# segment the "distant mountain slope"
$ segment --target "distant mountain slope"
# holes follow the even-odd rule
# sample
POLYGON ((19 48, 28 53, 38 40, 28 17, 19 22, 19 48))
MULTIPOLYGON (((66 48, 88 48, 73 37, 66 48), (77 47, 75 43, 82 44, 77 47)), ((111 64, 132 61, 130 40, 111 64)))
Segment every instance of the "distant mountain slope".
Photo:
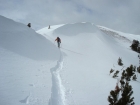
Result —
POLYGON ((140 35, 130 34, 117 31, 116 31, 112 29, 110 29, 106 27, 101 26, 97 26, 100 30, 106 34, 110 35, 117 38, 121 40, 125 40, 131 43, 132 43, 132 42, 134 39, 140 41, 140 35))
POLYGON ((44 37, 38 34, 32 29, 28 27, 27 26, 20 23, 18 23, 12 20, 5 18, 1 16, 0 17, 0 28, 0 46, 11 51, 23 56, 36 60, 56 60, 58 57, 56 53, 56 52, 59 53, 58 49, 48 40, 44 37), (49 56, 51 54, 54 56, 49 56))

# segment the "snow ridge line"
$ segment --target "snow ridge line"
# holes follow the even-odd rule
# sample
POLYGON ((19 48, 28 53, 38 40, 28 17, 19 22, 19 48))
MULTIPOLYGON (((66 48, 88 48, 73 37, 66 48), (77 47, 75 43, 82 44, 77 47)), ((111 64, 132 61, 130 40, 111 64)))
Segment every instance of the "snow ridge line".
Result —
POLYGON ((51 97, 49 101, 49 105, 66 105, 65 93, 65 89, 63 85, 62 84, 62 80, 60 74, 61 69, 62 71, 63 65, 63 57, 62 52, 61 52, 59 60, 57 61, 57 65, 54 67, 50 69, 52 76, 52 86, 51 93, 52 91, 51 96, 51 97))

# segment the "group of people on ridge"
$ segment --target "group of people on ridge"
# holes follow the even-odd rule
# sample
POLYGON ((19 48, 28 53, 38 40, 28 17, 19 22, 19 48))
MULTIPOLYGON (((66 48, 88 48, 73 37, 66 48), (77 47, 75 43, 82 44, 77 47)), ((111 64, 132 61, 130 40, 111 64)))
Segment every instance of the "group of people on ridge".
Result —
MULTIPOLYGON (((54 40, 57 41, 58 47, 59 49, 60 47, 61 39, 58 37, 54 40)), ((29 23, 26 25, 30 28, 31 27, 31 23, 29 23)), ((48 29, 50 29, 50 24, 49 27, 48 29)))

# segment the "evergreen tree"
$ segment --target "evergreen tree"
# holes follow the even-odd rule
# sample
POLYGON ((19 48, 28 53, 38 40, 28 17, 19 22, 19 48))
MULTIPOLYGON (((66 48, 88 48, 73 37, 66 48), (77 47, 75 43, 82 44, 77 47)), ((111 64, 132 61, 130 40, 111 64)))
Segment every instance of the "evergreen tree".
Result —
POLYGON ((108 105, 115 105, 117 101, 117 93, 114 93, 116 92, 112 90, 110 93, 110 96, 108 96, 108 100, 110 104, 108 105))
POLYGON ((118 63, 118 65, 122 66, 123 65, 122 60, 119 56, 118 63))
POLYGON ((131 46, 130 46, 132 50, 136 51, 137 52, 138 51, 139 41, 137 40, 133 40, 133 42, 131 46))
MULTIPOLYGON (((131 80, 131 76, 133 80, 136 80, 137 79, 135 73, 136 71, 136 67, 132 65, 129 66, 131 67, 127 67, 126 70, 123 70, 120 82, 121 85, 119 89, 118 85, 117 84, 115 90, 111 90, 110 92, 110 96, 109 94, 108 99, 109 105, 133 105, 136 104, 132 101, 134 101, 134 97, 132 97, 133 91, 132 92, 132 87, 133 86, 129 85, 129 82, 127 82, 131 80), (118 95, 119 97, 119 92, 121 89, 121 96, 119 99, 118 95)), ((117 77, 117 75, 119 71, 116 71, 116 74, 115 72, 113 77, 117 77)), ((137 68, 138 71, 140 69, 138 68, 137 68)))
POLYGON ((123 70, 122 75, 121 79, 122 78, 123 79, 127 79, 125 80, 130 81, 132 76, 135 74, 136 68, 136 67, 132 65, 131 64, 129 68, 128 66, 126 70, 123 70))
POLYGON ((138 67, 137 68, 137 72, 140 73, 140 66, 138 67))
POLYGON ((129 85, 129 82, 125 82, 125 85, 123 90, 122 91, 121 97, 122 96, 115 105, 132 105, 136 104, 133 102, 134 98, 134 97, 131 98, 132 93, 133 95, 132 87, 133 86, 129 85))
POLYGON ((114 72, 113 68, 112 70, 111 68, 109 76, 112 72, 114 72))
POLYGON ((122 89, 119 88, 113 91, 114 90, 111 91, 109 97, 108 95, 108 99, 109 105, 132 105, 136 104, 133 102, 134 98, 133 96, 131 99, 132 93, 133 95, 132 86, 128 84, 130 83, 128 82, 124 82, 123 80, 123 86, 121 86, 125 88, 120 88, 122 89), (118 97, 120 89, 121 91, 122 91, 121 98, 118 97))
POLYGON ((112 90, 110 93, 110 96, 108 96, 108 100, 110 104, 108 105, 116 105, 116 104, 118 101, 118 97, 120 90, 119 85, 118 87, 118 83, 117 82, 115 89, 116 90, 112 90))
POLYGON ((118 72, 118 70, 114 73, 113 78, 114 78, 118 77, 119 70, 118 72))
POLYGON ((135 82, 137 78, 135 74, 132 79, 133 79, 135 82))
POLYGON ((121 90, 123 90, 125 85, 124 79, 122 79, 120 80, 121 86, 121 90))

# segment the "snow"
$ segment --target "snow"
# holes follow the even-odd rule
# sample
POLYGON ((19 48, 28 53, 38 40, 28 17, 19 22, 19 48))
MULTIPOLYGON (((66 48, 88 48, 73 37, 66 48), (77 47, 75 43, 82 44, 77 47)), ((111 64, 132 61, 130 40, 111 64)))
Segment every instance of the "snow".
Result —
POLYGON ((140 39, 139 35, 130 34, 117 31, 111 29, 101 26, 98 25, 99 28, 103 31, 103 30, 107 32, 105 33, 113 32, 111 33, 116 34, 115 37, 116 35, 122 38, 123 39, 131 41, 131 42, 135 39, 136 40, 140 40, 140 39))
MULTIPOLYGON (((97 26, 92 23, 86 22, 77 23, 69 24, 65 24, 50 26, 51 28, 46 27, 35 32, 33 29, 9 19, 4 17, 0 16, 0 57, 0 85, 0 98, 1 96, 0 103, 2 105, 22 105, 26 104, 31 105, 105 105, 109 104, 107 100, 110 93, 110 91, 114 89, 117 82, 120 78, 113 79, 109 73, 110 69, 121 70, 123 67, 117 65, 117 61, 120 56, 124 64, 124 68, 124 69, 132 64, 139 67, 138 53, 131 50, 130 46, 133 39, 140 40, 139 35, 134 35, 121 32, 117 31, 101 26, 97 25, 97 26), (61 39, 61 49, 57 48, 57 43, 54 41, 58 35, 61 39)), ((138 75, 138 81, 130 81, 134 91, 133 96, 135 97, 134 101, 136 105, 139 105, 140 84, 139 83, 140 79, 138 75)))

